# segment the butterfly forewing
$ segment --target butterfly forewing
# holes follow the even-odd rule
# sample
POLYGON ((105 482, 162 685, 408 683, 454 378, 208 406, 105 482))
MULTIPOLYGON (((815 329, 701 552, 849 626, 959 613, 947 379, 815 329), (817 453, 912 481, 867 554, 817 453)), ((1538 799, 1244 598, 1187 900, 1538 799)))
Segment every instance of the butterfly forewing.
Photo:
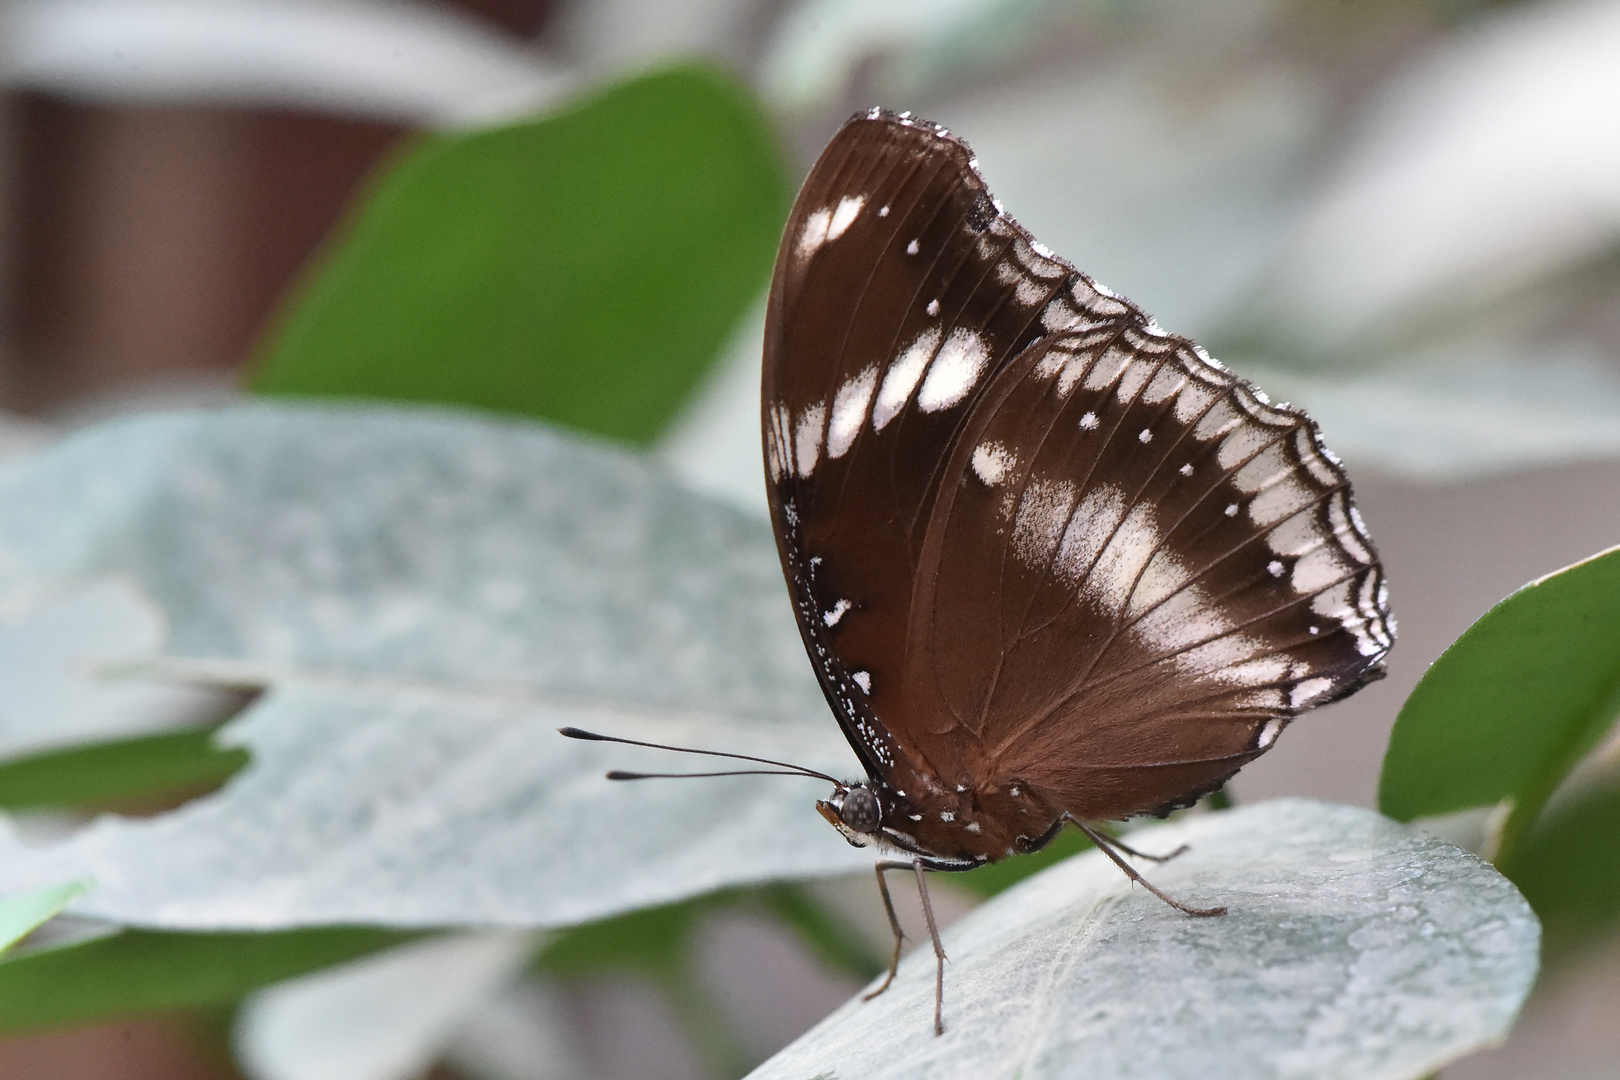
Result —
POLYGON ((802 634, 829 700, 870 774, 890 782, 972 792, 1030 786, 1076 817, 1109 818, 1161 809, 1220 781, 1269 745, 1282 723, 1302 709, 1348 692, 1375 671, 1392 638, 1380 566, 1351 503, 1345 476, 1303 414, 1274 406, 1196 349, 1046 251, 992 201, 965 145, 934 126, 877 111, 846 124, 812 170, 787 225, 769 305, 763 383, 764 438, 772 518, 802 634))
POLYGON ((854 728, 860 700, 881 703, 880 715, 897 704, 917 554, 946 462, 941 453, 990 375, 1046 331, 1041 316, 1073 271, 1034 252, 1023 230, 1009 229, 974 169, 966 147, 931 126, 886 116, 845 126, 812 170, 786 226, 768 311, 763 382, 764 437, 773 519, 801 628, 829 699, 870 769, 879 750, 854 728))

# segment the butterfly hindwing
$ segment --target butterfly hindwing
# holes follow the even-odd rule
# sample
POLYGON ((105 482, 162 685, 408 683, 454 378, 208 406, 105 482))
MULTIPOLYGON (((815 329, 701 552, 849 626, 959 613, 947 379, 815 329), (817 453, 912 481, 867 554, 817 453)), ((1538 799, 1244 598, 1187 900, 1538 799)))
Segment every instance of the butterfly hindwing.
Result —
POLYGON ((923 703, 917 721, 938 744, 970 747, 990 776, 1017 776, 1052 793, 1078 817, 1110 817, 1155 810, 1187 790, 1184 778, 1205 767, 1215 783, 1264 749, 1289 717, 1344 690, 1377 668, 1391 641, 1381 568, 1350 501, 1348 483, 1304 414, 1272 405, 1185 341, 1134 319, 1122 326, 1054 336, 1039 343, 1007 368, 975 408, 952 455, 948 493, 937 502, 920 571, 907 699, 923 703))

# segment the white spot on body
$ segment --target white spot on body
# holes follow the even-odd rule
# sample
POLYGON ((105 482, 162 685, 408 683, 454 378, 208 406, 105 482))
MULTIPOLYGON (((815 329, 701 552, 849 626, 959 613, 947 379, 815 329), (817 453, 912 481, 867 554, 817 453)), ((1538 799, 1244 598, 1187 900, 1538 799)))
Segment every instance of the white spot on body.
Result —
POLYGON ((839 599, 830 610, 821 615, 825 626, 829 628, 835 626, 852 607, 851 603, 846 599, 839 599))
POLYGON ((868 406, 877 383, 877 367, 869 366, 843 384, 835 395, 827 439, 828 454, 830 458, 840 458, 851 446, 865 419, 868 406))
POLYGON ((1002 482, 1016 463, 1015 457, 1002 445, 992 442, 985 442, 976 447, 971 458, 971 467, 980 480, 987 485, 993 486, 1002 482))
POLYGON ((918 406, 924 412, 933 412, 956 405, 968 395, 988 364, 989 354, 984 342, 976 332, 961 327, 952 331, 938 351, 918 394, 918 406))
POLYGON ((945 810, 939 812, 939 817, 941 821, 947 822, 951 822, 955 820, 955 815, 953 811, 945 810))
POLYGON ((905 250, 907 255, 915 256, 919 250, 919 244, 917 239, 912 239, 908 244, 905 250))
POLYGON ((981 832, 981 825, 976 821, 969 821, 964 826, 965 831, 976 834, 981 832))
POLYGON ((873 428, 881 431, 905 405, 940 343, 942 332, 938 326, 922 332, 891 365, 882 382, 873 411, 873 428))
POLYGON ((865 670, 854 672, 851 676, 852 681, 865 693, 869 694, 871 689, 872 681, 871 674, 865 670))

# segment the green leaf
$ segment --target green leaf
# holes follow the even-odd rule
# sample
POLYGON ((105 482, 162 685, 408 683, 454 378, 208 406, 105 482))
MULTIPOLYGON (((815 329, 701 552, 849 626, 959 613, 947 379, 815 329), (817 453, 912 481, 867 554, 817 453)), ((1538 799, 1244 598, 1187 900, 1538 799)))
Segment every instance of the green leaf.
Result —
POLYGON ((4 952, 28 934, 57 914, 70 902, 89 887, 83 882, 72 882, 0 899, 0 954, 4 952))
POLYGON ((660 71, 616 86, 557 115, 509 127, 419 139, 379 177, 317 269, 308 275, 266 345, 252 387, 262 393, 334 395, 456 403, 550 419, 612 437, 645 443, 658 433, 694 385, 767 280, 788 200, 784 172, 766 123, 746 90, 705 66, 660 71))
POLYGON ((688 901, 649 908, 563 930, 549 941, 536 960, 537 967, 558 976, 587 974, 616 969, 632 969, 663 977, 681 970, 693 928, 704 913, 724 902, 720 893, 688 901))
POLYGON ((1580 946, 1613 931, 1620 920, 1620 778, 1610 777, 1552 808, 1508 858, 1499 860, 1500 869, 1516 883, 1544 923, 1548 957, 1565 956, 1580 946))
POLYGON ((1380 809, 1400 820, 1443 814, 1511 799, 1514 804, 1498 850, 1508 853, 1573 766, 1603 737, 1620 709, 1620 548, 1615 548, 1534 581, 1493 607, 1436 661, 1400 710, 1387 752, 1380 783, 1380 809))
POLYGON ((0 1031, 21 1031, 75 1025, 110 1016, 219 1005, 235 1001, 251 989, 398 944, 420 934, 370 928, 330 927, 271 933, 172 934, 130 930, 68 946, 48 949, 0 962, 0 1031))
POLYGON ((179 794, 197 796, 220 785, 250 758, 246 749, 216 746, 211 731, 185 730, 129 739, 89 744, 0 763, 0 808, 11 810, 98 808, 179 794))

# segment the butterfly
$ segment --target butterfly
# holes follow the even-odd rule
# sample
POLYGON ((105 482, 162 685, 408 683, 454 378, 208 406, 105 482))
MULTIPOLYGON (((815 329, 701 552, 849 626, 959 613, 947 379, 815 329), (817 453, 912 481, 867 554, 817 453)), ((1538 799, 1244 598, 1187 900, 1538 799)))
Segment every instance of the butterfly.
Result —
POLYGON ((1280 405, 1042 246, 992 199, 969 146, 941 126, 879 109, 851 118, 811 169, 786 225, 770 293, 764 344, 762 415, 770 515, 802 638, 830 707, 868 775, 817 806, 850 842, 891 848, 921 869, 959 870, 1040 848, 1071 820, 1108 851, 1112 845, 1088 823, 1170 812, 1212 791, 1270 746, 1293 715, 1347 695, 1380 675, 1394 633, 1384 572, 1352 499, 1349 480, 1308 416, 1280 405))
POLYGON ((1395 632, 1384 573, 1341 466, 1310 419, 1266 395, 1040 244, 991 197, 970 147, 941 126, 877 108, 850 118, 813 165, 786 223, 769 297, 763 349, 762 430, 770 518, 801 637, 827 701, 867 776, 835 786, 816 808, 849 842, 893 852, 876 870, 896 944, 884 990, 899 966, 900 930, 883 874, 898 868, 916 873, 936 960, 935 1033, 943 1031, 943 951, 927 897, 923 871, 959 871, 1039 849, 1072 822, 1131 877, 1186 913, 1213 916, 1157 891, 1122 858, 1136 853, 1096 824, 1188 807, 1268 749, 1294 715, 1344 697, 1380 675, 1395 632))

